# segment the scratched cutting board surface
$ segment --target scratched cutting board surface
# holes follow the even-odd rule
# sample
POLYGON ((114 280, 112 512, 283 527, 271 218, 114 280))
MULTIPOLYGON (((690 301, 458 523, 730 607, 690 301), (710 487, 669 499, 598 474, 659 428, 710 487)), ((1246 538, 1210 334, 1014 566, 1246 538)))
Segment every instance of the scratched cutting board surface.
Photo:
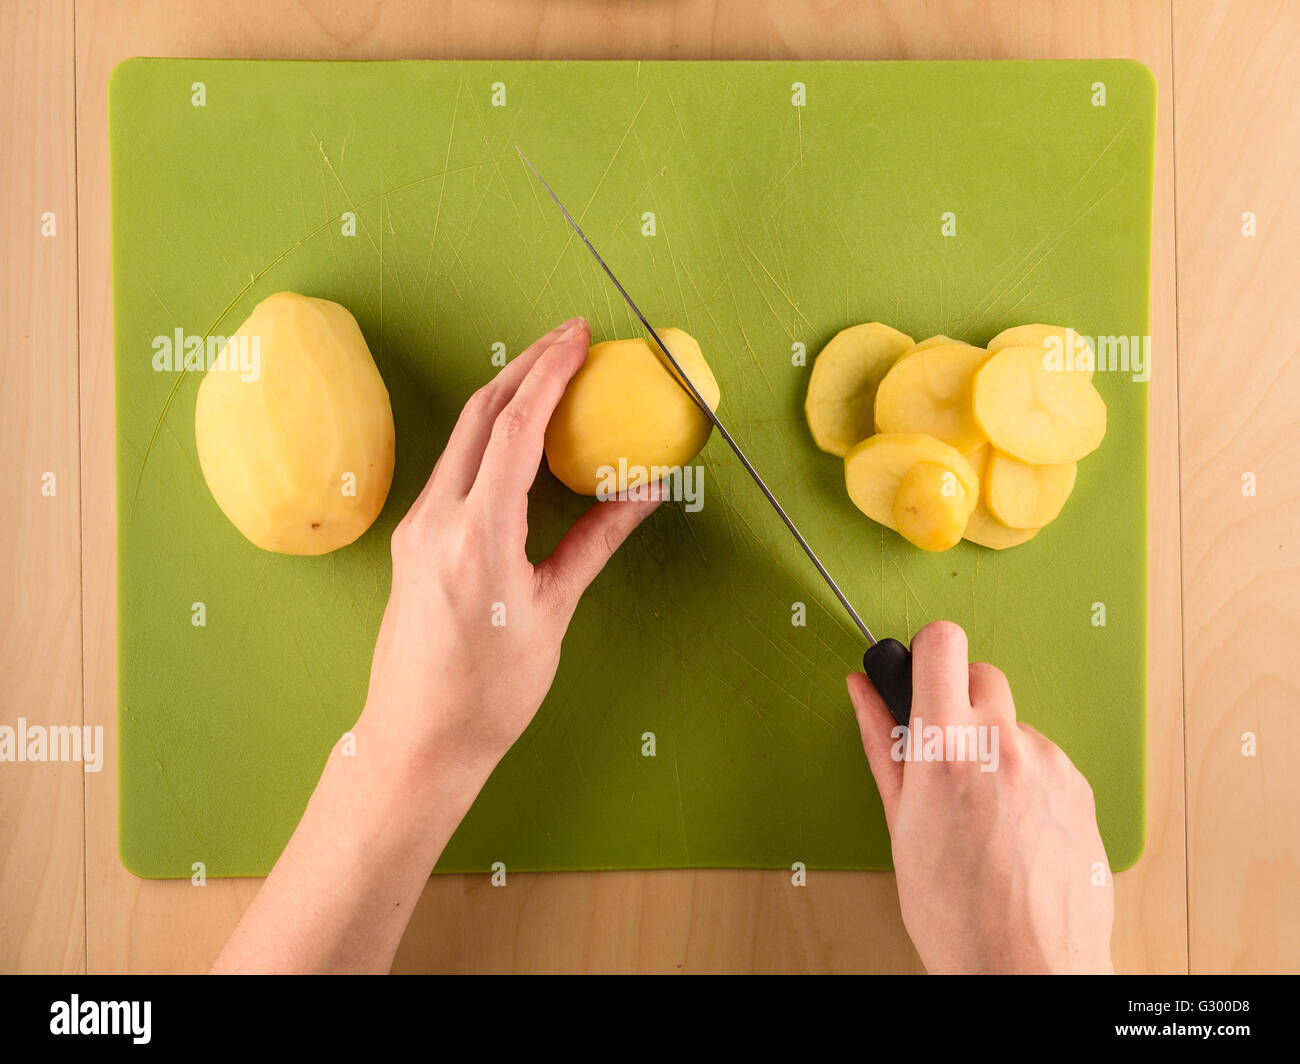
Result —
MULTIPOLYGON (((1012 323, 1059 321, 1087 335, 1146 335, 1155 85, 1146 68, 1127 61, 928 63, 296 62, 132 59, 115 70, 110 87, 117 426, 120 853, 142 877, 267 873, 300 816, 329 748, 358 716, 390 579, 389 534, 420 489, 466 396, 492 376, 494 344, 514 353, 553 324, 581 312, 599 339, 637 335, 634 320, 515 155, 517 142, 552 183, 653 321, 685 328, 698 339, 722 387, 721 412, 874 630, 906 639, 931 618, 965 625, 974 659, 996 661, 1009 675, 1021 716, 1061 744, 1093 784, 1104 841, 1116 869, 1136 861, 1144 840, 1147 386, 1120 372, 1095 374, 1110 414, 1105 444, 1080 464, 1077 487, 1061 518, 1030 543, 1002 554, 967 544, 926 555, 857 513, 844 492, 841 462, 814 448, 800 412, 812 355, 842 326, 879 319, 921 338, 940 331, 979 344, 1012 323), (322 558, 287 557, 256 550, 221 515, 199 474, 192 423, 199 375, 155 370, 155 337, 229 335, 264 296, 285 289, 336 300, 355 313, 393 398, 398 461, 391 496, 376 526, 354 545, 322 558)), ((862 653, 861 639, 729 451, 716 437, 704 451, 704 508, 664 507, 632 536, 585 598, 567 636, 557 679, 535 722, 498 768, 442 857, 439 871, 700 867, 889 868, 888 836, 843 683, 862 653)), ((541 469, 532 496, 530 550, 543 554, 584 506, 541 469)))

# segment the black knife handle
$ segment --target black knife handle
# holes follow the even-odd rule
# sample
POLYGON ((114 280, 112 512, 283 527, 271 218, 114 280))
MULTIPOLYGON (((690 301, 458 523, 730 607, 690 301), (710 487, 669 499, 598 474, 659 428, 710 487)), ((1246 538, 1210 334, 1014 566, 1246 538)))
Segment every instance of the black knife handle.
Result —
POLYGON ((898 723, 904 725, 909 723, 912 699, 912 658, 910 650, 895 638, 885 638, 869 648, 863 656, 864 671, 898 723))

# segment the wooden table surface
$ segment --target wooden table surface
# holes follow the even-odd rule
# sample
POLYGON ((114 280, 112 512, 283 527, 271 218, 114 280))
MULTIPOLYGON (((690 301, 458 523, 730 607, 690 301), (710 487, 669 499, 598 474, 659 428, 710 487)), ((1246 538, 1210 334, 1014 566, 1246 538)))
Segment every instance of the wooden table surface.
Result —
MULTIPOLYGON (((1300 700, 1291 665, 1300 642, 1300 579, 1294 530, 1300 522, 1300 97, 1293 62, 1300 49, 1300 5, 1284 0, 1014 0, 848 3, 663 0, 599 4, 586 0, 476 0, 276 3, 265 0, 0 0, 3 268, 0 277, 0 480, 10 491, 0 534, 0 722, 104 725, 105 768, 89 775, 76 764, 0 764, 0 971, 204 971, 258 887, 257 881, 139 881, 123 869, 116 854, 114 438, 105 79, 129 55, 312 58, 954 58, 1134 57, 1152 69, 1159 87, 1152 284, 1148 850, 1135 868, 1117 875, 1116 966, 1134 972, 1300 971, 1300 700)), ((398 971, 919 971, 888 873, 812 873, 802 889, 785 872, 666 871, 514 875, 504 890, 475 875, 432 879, 397 957, 398 971)))

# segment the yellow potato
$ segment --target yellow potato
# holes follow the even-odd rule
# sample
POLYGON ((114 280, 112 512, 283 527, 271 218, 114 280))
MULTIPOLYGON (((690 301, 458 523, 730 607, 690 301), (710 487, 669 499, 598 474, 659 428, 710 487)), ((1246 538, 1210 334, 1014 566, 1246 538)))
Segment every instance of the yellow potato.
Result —
POLYGON ((1077 463, 1046 465, 1031 465, 1020 462, 994 450, 983 481, 984 497, 990 513, 1005 525, 1015 528, 1034 529, 1043 527, 1058 515, 1073 489, 1077 473, 1077 463))
POLYGON ((1072 339, 1065 327, 1042 324, 1028 324, 1006 329, 988 342, 987 349, 991 354, 1007 347, 1034 347, 1048 353, 1059 354, 1062 369, 1072 372, 1078 372, 1091 381, 1095 365, 1095 352, 1089 340, 1074 334, 1072 339))
POLYGON ((988 459, 992 452, 992 446, 986 441, 970 451, 965 452, 964 456, 979 478, 981 486, 981 494, 983 493, 986 474, 986 467, 988 459))
MULTIPOLYGON (((965 495, 965 506, 973 505, 979 491, 979 478, 961 453, 941 441, 923 434, 876 434, 855 445, 845 457, 845 477, 848 493, 855 506, 871 519, 898 531, 894 508, 902 483, 914 467, 920 463, 932 464, 954 474, 965 495)), ((918 490, 915 483, 910 490, 918 490)))
POLYGON ((972 510, 971 501, 957 474, 944 465, 928 462, 917 462, 901 479, 893 506, 894 526, 899 534, 921 549, 935 552, 949 549, 960 541, 972 510))
POLYGON ((1000 550, 1023 544, 1038 534, 1039 529, 1014 529, 1003 524, 990 514, 982 498, 971 513, 962 537, 983 546, 1000 550))
POLYGON ((819 449, 840 457, 852 446, 873 433, 875 397, 878 385, 900 354, 912 344, 912 338, 877 321, 843 329, 830 340, 816 358, 810 377, 804 411, 813 437, 819 449))
POLYGON ((991 514, 986 504, 988 482, 987 469, 989 460, 994 452, 990 444, 985 443, 964 456, 980 478, 980 497, 972 511, 963 534, 963 538, 992 549, 1004 549, 1018 545, 1031 539, 1037 534, 1037 529, 1013 529, 1003 524, 991 514))
POLYGON ((964 452, 976 447, 987 438, 974 416, 972 408, 972 384, 975 372, 987 357, 985 350, 960 343, 947 343, 909 354, 898 361, 885 377, 877 391, 875 417, 877 428, 883 433, 917 433, 930 435, 964 452))
POLYGON ((255 545, 269 551, 299 555, 320 555, 354 542, 373 523, 385 503, 394 470, 395 433, 388 393, 354 317, 343 307, 332 302, 282 291, 259 303, 203 378, 196 398, 195 431, 198 456, 204 479, 223 514, 255 545), (242 364, 240 354, 255 352, 258 358, 242 364))
MULTIPOLYGON (((551 472, 576 494, 609 496, 662 478, 695 458, 708 440, 713 425, 649 341, 638 338, 603 342, 590 347, 585 363, 569 384, 546 430, 545 452, 551 472)), ((710 409, 716 409, 720 399, 719 387, 694 338, 679 330, 667 328, 656 330, 710 409)))
POLYGON ((1077 461, 1099 447, 1106 430, 1106 405, 1092 383, 1082 374, 1045 368, 1042 348, 1008 346, 993 354, 976 372, 973 391, 973 408, 976 421, 994 447, 1012 457, 1031 464, 1061 464, 1077 461))
POLYGON ((949 345, 974 346, 961 341, 955 340, 943 334, 937 334, 914 344, 902 354, 906 356, 935 347, 949 345))

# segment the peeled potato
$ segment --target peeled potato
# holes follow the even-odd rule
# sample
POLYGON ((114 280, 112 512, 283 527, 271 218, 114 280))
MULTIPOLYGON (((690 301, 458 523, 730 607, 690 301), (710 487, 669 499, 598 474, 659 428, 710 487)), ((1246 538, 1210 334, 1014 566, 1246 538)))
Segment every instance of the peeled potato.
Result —
MULTIPOLYGON (((876 434, 855 445, 845 457, 845 481, 851 500, 868 518, 899 531, 894 507, 904 480, 917 464, 930 464, 953 474, 964 493, 967 513, 978 497, 979 481, 975 472, 960 452, 939 440, 923 434, 876 434)), ((921 491, 927 474, 921 474, 909 485, 909 492, 921 491)), ((920 528, 913 528, 914 532, 921 536, 920 528)))
POLYGON ((840 457, 852 446, 873 433, 875 400, 878 385, 902 352, 912 345, 912 338, 877 321, 843 329, 829 341, 816 358, 810 377, 804 411, 813 437, 819 449, 840 457))
MULTIPOLYGON (((974 374, 973 409, 975 420, 994 447, 1012 457, 1031 464, 1061 464, 1077 461, 1099 447, 1106 430, 1106 405, 1094 386, 1083 374, 1048 369, 1044 364, 1044 350, 1032 347, 1006 347, 993 354, 974 374)), ((883 396, 888 376, 880 389, 883 396)))
POLYGON ((928 434, 963 452, 973 449, 988 437, 974 417, 972 406, 972 383, 976 371, 987 357, 985 350, 960 343, 946 343, 909 354, 898 361, 881 382, 876 395, 875 422, 881 433, 928 434))
POLYGON ((956 472, 941 464, 929 462, 917 462, 901 479, 892 509, 896 531, 916 546, 926 551, 945 551, 960 541, 972 509, 971 500, 956 472))
POLYGON ((1006 329, 988 342, 987 349, 991 354, 1008 347, 1033 347, 1043 351, 1057 350, 1054 342, 1059 343, 1065 371, 1078 372, 1091 381, 1095 364, 1095 352, 1087 339, 1073 334, 1073 345, 1065 327, 1042 324, 1027 324, 1006 329), (1067 351, 1070 362, 1066 364, 1067 351))
POLYGON ((369 528, 381 511, 391 485, 395 454, 394 424, 388 393, 354 317, 338 303, 282 291, 259 302, 202 380, 196 397, 195 432, 198 457, 205 481, 220 509, 246 538, 264 550, 295 555, 320 555, 350 544, 369 528), (250 374, 235 353, 251 351, 256 343, 257 371, 250 374))
POLYGON ((985 499, 990 513, 1004 524, 1014 528, 1033 529, 1044 527, 1058 515, 1073 489, 1077 473, 1077 463, 1049 465, 1031 465, 1017 461, 995 450, 989 462, 983 482, 985 499))
MULTIPOLYGON (((572 491, 583 495, 611 494, 657 480, 691 461, 707 442, 713 425, 649 341, 638 338, 597 343, 589 349, 585 363, 570 382, 545 432, 545 452, 551 472, 572 491)), ((716 409, 721 396, 718 385, 695 340, 683 331, 667 327, 656 331, 711 410, 716 409)))

